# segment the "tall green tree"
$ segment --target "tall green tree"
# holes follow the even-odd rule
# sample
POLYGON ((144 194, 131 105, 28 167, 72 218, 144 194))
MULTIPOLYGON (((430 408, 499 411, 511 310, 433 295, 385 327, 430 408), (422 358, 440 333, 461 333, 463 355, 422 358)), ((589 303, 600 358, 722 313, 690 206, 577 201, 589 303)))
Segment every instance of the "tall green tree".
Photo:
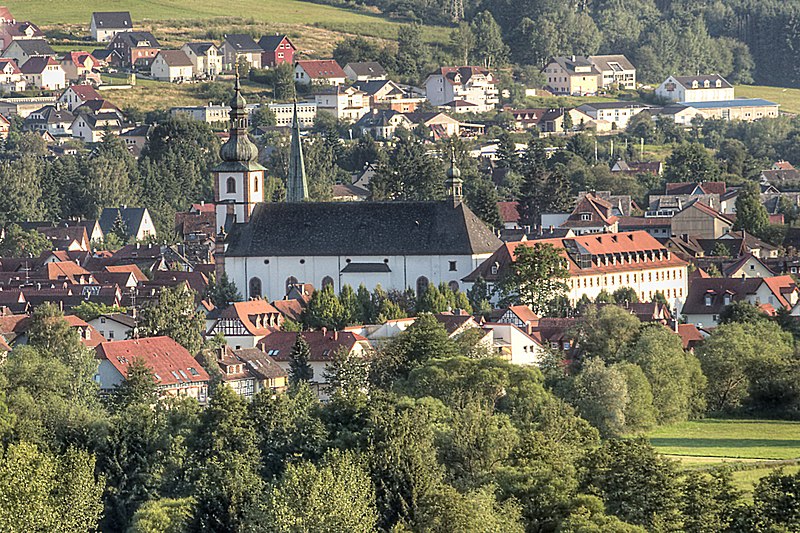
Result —
POLYGON ((769 225, 769 216, 766 209, 761 201, 759 186, 753 182, 746 182, 740 189, 735 202, 736 210, 736 219, 734 223, 733 229, 738 231, 743 230, 760 236, 769 225))
POLYGON ((341 329, 346 323, 345 310, 341 302, 335 293, 332 285, 327 285, 319 289, 315 290, 303 315, 303 321, 308 328, 315 329, 341 329))
POLYGON ((514 260, 500 282, 499 286, 504 304, 521 304, 528 305, 534 312, 540 316, 555 312, 560 298, 566 295, 568 288, 566 281, 569 275, 565 260, 557 249, 548 244, 535 244, 531 246, 521 244, 514 249, 514 260))
POLYGON ((472 31, 475 36, 475 54, 480 60, 482 64, 485 68, 495 68, 503 65, 506 61, 508 57, 508 48, 503 41, 502 30, 493 17, 491 13, 487 11, 483 11, 473 18, 471 23, 472 31))
POLYGON ((23 230, 18 224, 11 224, 5 229, 5 234, 0 242, 0 257, 19 257, 36 258, 46 251, 52 249, 52 243, 48 238, 34 229, 28 230, 23 230))
POLYGON ((374 176, 370 182, 371 193, 375 200, 436 200, 442 198, 444 191, 444 169, 441 161, 428 153, 423 143, 406 133, 401 132, 386 162, 378 167, 374 176))
POLYGON ((672 153, 665 162, 665 179, 670 182, 705 181, 712 181, 719 176, 719 168, 713 158, 705 147, 698 143, 683 143, 674 149, 672 153))
POLYGON ((204 328, 204 318, 197 310, 194 291, 183 283, 171 288, 164 288, 161 292, 159 298, 145 306, 141 313, 138 328, 139 335, 143 337, 168 336, 180 344, 192 354, 197 354, 201 349, 203 340, 201 334, 204 328))
POLYGON ((302 333, 298 333, 296 340, 289 357, 289 382, 294 385, 304 382, 310 381, 313 377, 313 371, 310 364, 311 350, 309 345, 302 333))

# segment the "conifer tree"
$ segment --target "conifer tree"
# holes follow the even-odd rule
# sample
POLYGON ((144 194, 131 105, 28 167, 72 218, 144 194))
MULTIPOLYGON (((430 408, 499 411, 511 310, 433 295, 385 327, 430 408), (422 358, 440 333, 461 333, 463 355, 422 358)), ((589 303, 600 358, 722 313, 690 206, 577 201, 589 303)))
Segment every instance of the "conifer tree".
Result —
POLYGON ((296 341, 290 354, 289 367, 289 380, 292 385, 311 380, 313 376, 313 371, 310 364, 311 351, 308 343, 302 334, 298 332, 296 341))

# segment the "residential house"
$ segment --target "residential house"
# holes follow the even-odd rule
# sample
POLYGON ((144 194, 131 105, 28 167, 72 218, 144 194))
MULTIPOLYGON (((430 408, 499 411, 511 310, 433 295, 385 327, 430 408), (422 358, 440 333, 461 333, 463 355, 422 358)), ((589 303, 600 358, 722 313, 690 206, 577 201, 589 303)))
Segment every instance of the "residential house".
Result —
POLYGON ((123 126, 118 114, 111 112, 103 112, 95 114, 90 114, 86 113, 76 114, 75 119, 70 127, 72 131, 72 136, 81 140, 87 143, 94 143, 101 142, 107 134, 120 134, 123 126))
MULTIPOLYGON (((9 345, 16 346, 20 346, 28 344, 28 333, 32 323, 32 318, 28 315, 12 315, 8 316, 0 316, 0 333, 6 340, 9 345)), ((79 340, 84 347, 93 348, 106 340, 97 330, 78 317, 73 315, 66 315, 64 318, 70 328, 78 332, 79 340)))
POLYGON ((279 331, 266 336, 259 344, 258 348, 280 365, 283 370, 289 372, 290 355, 298 335, 302 335, 308 344, 311 352, 309 363, 311 367, 311 377, 309 384, 321 399, 325 399, 329 396, 328 383, 324 371, 337 352, 344 352, 353 357, 364 357, 370 347, 365 338, 355 333, 347 331, 328 331, 324 329, 319 331, 311 331, 299 333, 279 331))
POLYGON ((644 104, 629 102, 594 102, 581 105, 576 109, 592 117, 596 121, 604 121, 610 123, 612 130, 627 128, 630 119, 643 111, 649 110, 650 106, 644 104))
POLYGON ((33 57, 46 57, 55 58, 57 54, 44 39, 31 39, 33 40, 13 41, 8 47, 3 50, 2 57, 5 58, 13 59, 16 63, 21 68, 23 64, 33 57))
POLYGON ((688 127, 696 124, 696 119, 702 118, 702 113, 694 107, 695 104, 676 103, 664 107, 659 110, 656 108, 653 109, 653 113, 656 118, 661 117, 671 120, 676 124, 680 126, 688 127))
POLYGON ((127 238, 122 240, 134 239, 140 241, 150 238, 155 238, 156 234, 156 230, 151 217, 147 208, 122 206, 121 208, 104 208, 98 222, 104 234, 109 235, 116 228, 124 227, 127 233, 127 238))
POLYGON ((377 109, 373 109, 363 116, 356 122, 355 127, 361 136, 370 135, 373 139, 382 140, 388 140, 394 137, 397 128, 403 128, 409 131, 413 128, 413 124, 406 115, 393 110, 377 109))
POLYGON ((0 89, 3 92, 17 92, 26 90, 27 83, 22 72, 19 68, 14 60, 9 58, 0 58, 0 89))
POLYGON ((345 87, 338 85, 327 87, 321 87, 317 89, 313 95, 318 111, 326 111, 332 114, 338 119, 342 121, 356 122, 362 117, 370 112, 370 106, 368 97, 365 93, 353 87, 345 87))
POLYGON ((97 42, 110 42, 119 32, 128 32, 133 31, 133 24, 129 12, 93 12, 91 17, 90 26, 90 32, 92 39, 97 42))
POLYGON ((412 113, 405 113, 406 117, 416 126, 422 126, 430 132, 430 138, 437 140, 452 137, 456 137, 460 136, 461 132, 462 123, 446 114, 441 112, 414 112, 412 113))
POLYGON ((657 176, 663 175, 663 163, 659 161, 651 162, 641 162, 633 161, 627 162, 619 158, 614 164, 611 169, 612 172, 619 172, 632 175, 645 174, 651 174, 657 176))
POLYGON ((734 221, 697 199, 693 201, 672 217, 672 234, 679 236, 691 236, 700 239, 717 239, 732 229, 734 221))
POLYGON ((19 22, 13 21, 8 23, 0 24, 0 49, 5 50, 9 48, 14 42, 34 40, 44 40, 45 34, 34 24, 28 21, 19 22))
POLYGON ((498 323, 486 322, 480 325, 485 329, 490 330, 492 335, 491 343, 494 356, 504 359, 513 364, 522 365, 540 365, 547 353, 547 346, 539 339, 519 326, 509 323, 498 323))
POLYGON ((528 108, 524 109, 506 109, 513 117, 513 121, 515 129, 520 130, 538 127, 542 117, 548 110, 545 108, 528 108))
POLYGON ((367 200, 371 193, 367 190, 352 184, 334 184, 333 189, 332 198, 331 196, 332 201, 341 201, 350 202, 367 200))
POLYGON ((11 24, 15 22, 15 18, 8 8, 5 6, 0 6, 0 25, 11 24))
POLYGON ((775 273, 760 259, 754 255, 746 254, 734 262, 724 267, 721 271, 725 277, 740 278, 754 277, 759 278, 773 277, 775 273))
POLYGON ((288 372, 262 351, 255 348, 248 348, 235 350, 225 345, 216 351, 217 363, 222 373, 222 380, 238 394, 248 400, 263 390, 268 390, 274 395, 285 391, 288 384, 288 372))
POLYGON ((589 58, 582 56, 572 56, 567 57, 561 56, 552 58, 544 67, 543 72, 548 87, 555 95, 566 95, 583 96, 596 94, 600 85, 601 73, 589 58))
POLYGON ((194 62, 181 50, 160 50, 152 62, 151 67, 151 76, 155 79, 163 81, 176 82, 182 82, 191 80, 194 76, 194 62))
POLYGON ((28 86, 44 90, 59 90, 66 88, 66 76, 64 71, 59 62, 51 57, 41 56, 36 56, 27 60, 20 68, 28 86))
POLYGON ((354 87, 366 93, 369 97, 371 106, 374 107, 383 106, 389 109, 403 113, 410 113, 415 111, 419 105, 427 100, 422 96, 417 95, 391 80, 372 80, 352 83, 354 87))
POLYGON ((641 301, 652 301, 656 293, 660 293, 673 305, 679 305, 686 296, 688 288, 688 263, 673 254, 657 240, 645 232, 636 232, 609 234, 595 234, 572 237, 505 243, 493 254, 462 280, 466 283, 472 283, 480 276, 491 286, 496 285, 507 272, 515 258, 515 250, 520 246, 534 247, 543 244, 554 246, 566 260, 569 275, 567 297, 573 304, 585 296, 593 300, 602 290, 613 292, 624 287, 633 289, 641 301))
POLYGON ((522 229, 521 222, 521 216, 519 212, 519 202, 515 201, 502 201, 497 203, 498 208, 504 229, 511 230, 515 230, 522 229))
POLYGON ((219 48, 211 42, 190 42, 183 45, 181 49, 192 62, 194 73, 197 77, 206 78, 214 78, 223 71, 223 56, 219 48))
POLYGON ((24 120, 23 126, 24 130, 37 132, 46 131, 55 138, 62 137, 68 137, 72 135, 71 127, 75 117, 67 109, 63 109, 55 105, 48 105, 32 113, 24 120))
POLYGON ((532 311, 528 305, 515 305, 509 307, 505 310, 497 321, 499 323, 505 323, 514 325, 525 331, 530 331, 538 325, 540 318, 537 314, 532 311))
POLYGON ((384 68, 377 62, 371 61, 366 62, 353 62, 345 65, 344 70, 349 80, 353 82, 383 81, 388 79, 388 74, 384 68))
POLYGON ((294 56, 297 49, 290 39, 286 35, 280 34, 262 36, 257 43, 263 49, 261 63, 263 67, 275 67, 283 63, 294 64, 294 56))
POLYGON ((466 102, 473 105, 471 110, 477 113, 487 112, 493 110, 499 102, 497 82, 492 72, 485 68, 473 66, 461 66, 457 67, 442 67, 436 72, 428 76, 425 82, 426 97, 433 106, 444 106, 456 102, 466 102))
POLYGON ((100 73, 96 70, 99 66, 99 62, 88 52, 76 51, 67 53, 59 59, 62 68, 68 81, 73 82, 86 82, 98 85, 102 83, 102 79, 100 73))
POLYGON ((597 131, 610 131, 612 124, 604 120, 600 121, 594 119, 590 116, 576 108, 571 109, 563 108, 555 108, 549 110, 542 115, 539 122, 539 129, 544 133, 563 133, 581 130, 589 128, 593 128, 597 131), (565 127, 566 118, 567 114, 572 125, 571 127, 565 127))
POLYGON ((559 227, 566 228, 573 230, 576 235, 582 235, 594 233, 616 233, 618 230, 618 216, 613 214, 613 204, 590 193, 585 193, 578 201, 574 210, 569 216, 559 227))
POLYGON ((250 68, 260 69, 262 66, 262 58, 263 50, 253 39, 249 34, 227 34, 220 49, 223 57, 223 68, 229 70, 233 70, 236 64, 240 59, 244 59, 250 66, 250 68))
POLYGON ((344 85, 347 79, 347 75, 335 60, 300 60, 295 63, 295 82, 304 85, 331 85, 335 86, 344 85))
POLYGON ((85 102, 72 110, 75 116, 82 115, 88 115, 111 114, 116 116, 121 122, 125 118, 120 109, 107 100, 102 99, 98 100, 93 99, 85 101, 85 102))
POLYGON ((781 309, 792 310, 798 303, 798 288, 790 275, 763 278, 746 277, 728 278, 697 278, 692 281, 682 313, 688 323, 704 328, 718 326, 721 312, 729 305, 738 301, 744 301, 760 307, 770 314, 781 309))
POLYGON ((96 349, 97 357, 100 361, 96 378, 102 392, 111 392, 126 379, 130 365, 137 359, 141 359, 144 364, 151 370, 159 396, 188 396, 203 404, 207 401, 208 393, 209 375, 187 350, 168 336, 115 341, 100 343, 96 349))
POLYGON ((138 158, 147 142, 152 126, 148 124, 143 124, 123 131, 119 136, 133 156, 138 158))
POLYGON ((161 49, 161 45, 151 32, 135 31, 118 33, 113 37, 108 46, 108 49, 113 50, 119 59, 120 65, 125 68, 132 68, 140 70, 148 70, 153 60, 161 49))
POLYGON ((688 103, 725 101, 734 100, 734 87, 717 73, 712 75, 682 76, 670 76, 655 89, 656 96, 670 102, 688 103))
POLYGON ((639 231, 645 231, 656 238, 662 239, 666 239, 672 236, 672 219, 668 216, 620 216, 618 222, 618 229, 620 232, 639 231))
POLYGON ((596 56, 589 56, 588 59, 600 74, 599 86, 605 89, 616 87, 625 90, 636 90, 636 70, 632 63, 623 55, 598 55, 596 56))
POLYGON ((318 107, 317 102, 297 102, 296 104, 290 103, 273 103, 267 104, 269 110, 274 113, 276 120, 276 125, 280 127, 291 127, 293 123, 293 118, 296 105, 297 119, 301 129, 310 129, 314 124, 316 118, 318 107))
POLYGON ((92 326, 106 339, 109 341, 130 339, 137 324, 136 319, 132 316, 120 313, 111 313, 109 314, 103 314, 87 323, 92 326))
POLYGON ((0 139, 4 141, 8 138, 10 131, 10 127, 11 123, 9 119, 2 115, 0 115, 0 139))
POLYGON ((224 336, 226 343, 236 349, 253 348, 266 336, 280 330, 283 320, 280 311, 263 299, 254 299, 248 301, 234 302, 224 309, 217 309, 208 315, 206 320, 208 326, 205 336, 211 338, 217 335, 224 336))
MULTIPOLYGON (((229 122, 230 106, 223 104, 217 104, 209 103, 208 105, 202 106, 194 106, 174 107, 170 109, 170 114, 174 116, 181 114, 188 116, 193 119, 213 125, 225 123, 229 122)), ((247 110, 249 114, 256 105, 248 105, 247 110)))
POLYGON ((687 182, 667 183, 665 187, 665 194, 650 194, 649 199, 649 205, 645 216, 672 216, 683 209, 689 204, 697 200, 716 210, 724 211, 724 203, 722 199, 728 192, 726 183, 718 180, 713 182, 687 182))
POLYGON ((57 105, 65 106, 67 110, 71 112, 82 105, 90 101, 99 101, 103 100, 102 96, 90 85, 82 85, 70 85, 61 95, 57 101, 57 105))

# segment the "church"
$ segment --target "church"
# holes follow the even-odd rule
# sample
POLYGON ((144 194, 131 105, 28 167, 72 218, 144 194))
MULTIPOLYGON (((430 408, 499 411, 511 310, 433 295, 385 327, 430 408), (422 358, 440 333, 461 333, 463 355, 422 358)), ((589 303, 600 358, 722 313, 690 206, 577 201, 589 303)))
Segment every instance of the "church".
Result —
POLYGON ((237 80, 230 115, 231 119, 230 138, 221 148, 222 163, 213 169, 216 219, 220 232, 217 237, 215 257, 218 273, 225 272, 246 298, 282 299, 294 283, 309 283, 318 288, 331 285, 337 293, 344 284, 356 288, 363 283, 369 291, 380 285, 386 290, 411 288, 418 294, 430 284, 446 283, 453 289, 465 290, 462 280, 502 245, 501 240, 463 203, 461 174, 453 164, 447 173, 448 198, 442 201, 386 202, 310 202, 296 111, 293 123, 286 203, 263 202, 264 169, 257 161, 258 149, 248 138, 246 105, 237 80))

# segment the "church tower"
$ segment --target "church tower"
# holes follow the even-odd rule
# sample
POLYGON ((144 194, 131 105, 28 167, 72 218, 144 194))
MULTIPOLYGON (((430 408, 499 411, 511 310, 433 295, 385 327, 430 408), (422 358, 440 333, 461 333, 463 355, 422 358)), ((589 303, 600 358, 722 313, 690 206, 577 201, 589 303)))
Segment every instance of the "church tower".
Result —
POLYGON ((308 201, 308 189, 307 178, 305 170, 302 146, 300 138, 300 127, 297 112, 297 103, 294 104, 292 134, 288 176, 287 185, 287 194, 286 201, 290 203, 308 201))
POLYGON ((236 76, 234 96, 230 103, 230 137, 222 146, 220 152, 222 162, 212 169, 214 180, 214 194, 217 230, 223 229, 227 231, 230 224, 248 222, 255 205, 263 201, 264 178, 265 168, 258 163, 258 149, 248 137, 248 115, 244 98, 241 94, 240 82, 237 70, 236 76))

